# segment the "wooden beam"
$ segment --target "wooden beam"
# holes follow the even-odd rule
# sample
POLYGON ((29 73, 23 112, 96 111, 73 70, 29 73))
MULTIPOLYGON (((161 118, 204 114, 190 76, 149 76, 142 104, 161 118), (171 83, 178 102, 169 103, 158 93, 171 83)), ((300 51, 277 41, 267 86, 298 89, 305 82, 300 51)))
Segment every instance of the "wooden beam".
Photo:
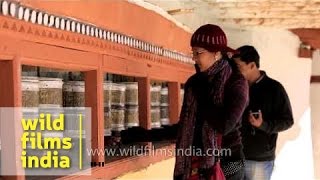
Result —
MULTIPOLYGON (((261 3, 259 2, 266 3, 270 2, 270 0, 240 0, 242 1, 236 0, 218 0, 220 1, 216 3, 247 3, 256 2, 261 3)), ((290 2, 295 3, 303 2, 305 1, 297 0, 290 0, 290 2)), ((288 0, 278 0, 275 2, 279 2, 288 3, 288 0)), ((319 0, 313 0, 313 2, 319 2, 319 0)))
POLYGON ((302 40, 300 41, 307 44, 311 46, 313 50, 314 49, 319 49, 320 47, 320 38, 316 37, 313 39, 307 39, 303 38, 299 39, 302 40))
POLYGON ((309 2, 299 1, 293 2, 283 1, 279 1, 276 3, 269 1, 250 1, 252 2, 244 1, 240 1, 242 2, 236 1, 238 2, 212 2, 208 3, 210 7, 219 8, 227 8, 231 10, 234 10, 234 8, 252 10, 252 9, 269 10, 267 9, 273 10, 271 9, 279 10, 283 7, 283 10, 297 10, 295 11, 302 10, 316 10, 319 6, 320 5, 316 2, 309 2))
POLYGON ((21 42, 21 47, 20 52, 23 59, 23 63, 27 65, 40 66, 53 68, 64 69, 74 69, 89 70, 93 69, 98 66, 101 60, 99 58, 99 54, 90 52, 82 51, 49 45, 30 42, 21 42))
POLYGON ((124 74, 130 76, 142 77, 146 77, 147 75, 147 70, 146 72, 147 67, 147 63, 146 62, 142 60, 143 61, 132 59, 125 59, 113 56, 104 55, 103 58, 103 69, 105 72, 117 74, 124 74))
POLYGON ((257 7, 252 8, 245 6, 246 7, 232 8, 227 8, 207 7, 201 8, 195 12, 197 13, 207 17, 226 18, 277 18, 298 19, 318 19, 319 17, 318 9, 310 10, 282 9, 278 8, 276 9, 268 8, 262 9, 264 8, 259 5, 255 6, 257 7))
POLYGON ((300 39, 301 42, 308 44, 313 48, 315 49, 319 49, 320 47, 320 30, 316 29, 300 28, 296 29, 291 29, 290 31, 297 35, 300 39))
POLYGON ((183 8, 183 9, 180 8, 178 9, 167 10, 167 13, 171 15, 184 14, 193 13, 194 12, 194 8, 186 9, 183 8))
MULTIPOLYGON (((207 16, 203 16, 206 17, 210 17, 210 18, 209 22, 207 21, 205 22, 209 23, 218 23, 224 25, 229 25, 234 26, 235 24, 240 26, 241 27, 262 26, 273 27, 284 28, 288 29, 304 27, 305 28, 319 28, 320 26, 320 20, 316 19, 308 19, 310 18, 302 19, 281 18, 222 18, 224 17, 213 18, 209 15, 207 16)), ((202 20, 205 21, 205 19, 202 20)))
POLYGON ((310 28, 294 28, 296 29, 291 29, 292 32, 302 38, 311 39, 312 39, 316 38, 320 36, 320 29, 310 28))
POLYGON ((310 81, 312 83, 320 83, 320 76, 311 76, 310 81))
POLYGON ((130 76, 143 77, 149 76, 150 78, 154 80, 167 81, 171 81, 183 83, 190 77, 190 75, 194 73, 194 69, 192 65, 188 64, 178 63, 162 57, 155 57, 153 60, 140 58, 136 57, 126 59, 114 56, 104 55, 103 60, 103 71, 110 73, 121 74, 130 76), (164 61, 170 62, 172 64, 166 64, 164 61), (155 62, 155 59, 159 62, 155 62))

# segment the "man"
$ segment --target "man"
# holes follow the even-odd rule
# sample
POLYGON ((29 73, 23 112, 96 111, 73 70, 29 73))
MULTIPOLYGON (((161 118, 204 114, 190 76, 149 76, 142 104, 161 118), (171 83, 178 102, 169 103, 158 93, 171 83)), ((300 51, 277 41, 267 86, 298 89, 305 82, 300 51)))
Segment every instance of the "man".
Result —
POLYGON ((280 132, 286 130, 293 125, 293 117, 290 102, 284 87, 277 81, 267 76, 265 72, 259 70, 260 64, 260 58, 258 53, 254 47, 245 45, 237 49, 238 53, 233 56, 233 57, 241 72, 248 81, 250 86, 249 93, 249 105, 243 115, 242 126, 241 131, 242 135, 242 139, 246 161, 245 176, 245 180, 270 180, 274 165, 276 144, 279 131, 280 132))

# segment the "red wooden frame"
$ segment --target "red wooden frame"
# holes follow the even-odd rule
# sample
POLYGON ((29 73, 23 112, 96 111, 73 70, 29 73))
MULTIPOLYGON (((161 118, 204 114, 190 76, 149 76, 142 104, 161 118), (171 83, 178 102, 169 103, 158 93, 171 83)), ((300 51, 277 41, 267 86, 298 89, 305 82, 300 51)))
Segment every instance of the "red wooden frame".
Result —
MULTIPOLYGON (((74 71, 81 71, 85 72, 86 100, 85 105, 92 108, 92 135, 93 139, 91 148, 104 149, 104 136, 103 132, 104 126, 103 103, 103 74, 107 72, 129 76, 136 76, 139 84, 139 103, 140 125, 147 129, 151 129, 150 104, 150 80, 159 80, 169 82, 169 100, 170 106, 169 115, 171 123, 176 123, 179 117, 180 99, 180 84, 185 82, 190 75, 194 73, 193 65, 182 63, 178 61, 161 56, 140 51, 136 49, 95 38, 41 26, 14 19, 10 17, 0 16, 0 36, 1 40, 0 49, 0 79, 1 85, 7 88, 0 87, 0 107, 20 107, 22 103, 21 100, 21 65, 28 65, 46 67, 74 71)), ((188 43, 190 34, 175 26, 170 22, 154 13, 133 5, 119 1, 119 6, 132 10, 131 8, 138 10, 139 16, 156 17, 158 25, 148 29, 156 38, 147 34, 143 35, 139 32, 147 29, 143 26, 133 25, 131 30, 127 26, 115 25, 115 30, 126 30, 124 32, 135 34, 141 39, 162 45, 168 48, 177 49, 183 52, 188 52, 188 43), (177 36, 174 39, 170 38, 166 38, 168 30, 177 36), (154 29, 156 28, 161 29, 161 31, 154 29)), ((93 168, 93 176, 106 177, 114 177, 130 170, 136 170, 163 159, 171 157, 157 156, 155 157, 134 157, 122 161, 109 164, 104 167, 99 167, 93 168)), ((52 3, 38 3, 33 0, 28 3, 36 8, 42 8, 46 9, 52 3)), ((58 13, 57 8, 65 5, 63 3, 53 3, 52 10, 58 13)), ((93 162, 104 162, 104 156, 97 156, 93 157, 93 162)), ((5 179, 25 179, 25 176, 15 176, 13 177, 5 177, 5 179)), ((63 13, 71 16, 71 12, 63 13)), ((123 16, 122 19, 128 18, 128 16, 123 16)), ((174 148, 174 146, 164 147, 167 148, 174 148)), ((145 143, 149 146, 153 145, 150 143, 145 143)), ((112 25, 116 22, 110 22, 112 25)), ((64 10, 67 8, 60 8, 64 10)))

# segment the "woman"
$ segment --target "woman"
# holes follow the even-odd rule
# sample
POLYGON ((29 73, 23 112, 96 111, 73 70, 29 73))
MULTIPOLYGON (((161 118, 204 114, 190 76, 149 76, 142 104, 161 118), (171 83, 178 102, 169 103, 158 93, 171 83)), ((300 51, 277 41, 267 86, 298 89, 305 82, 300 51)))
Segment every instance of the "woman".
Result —
POLYGON ((212 171, 212 167, 217 159, 215 156, 200 156, 195 158, 195 155, 189 156, 177 152, 182 152, 191 147, 204 153, 217 148, 215 142, 217 135, 222 134, 222 149, 232 151, 228 154, 220 153, 221 166, 225 175, 227 180, 238 180, 243 179, 244 163, 244 159, 239 128, 242 114, 248 102, 248 84, 237 68, 228 61, 227 53, 234 51, 227 46, 227 42, 226 35, 219 26, 208 24, 198 28, 192 36, 191 43, 193 54, 193 58, 196 64, 197 73, 188 79, 185 85, 185 94, 184 101, 180 117, 178 134, 176 146, 177 150, 176 161, 174 175, 175 179, 188 179, 192 174, 194 161, 196 160, 199 164, 197 168, 199 173, 206 179, 211 179, 210 171, 212 171))
POLYGON ((243 179, 244 167, 244 159, 239 128, 242 114, 247 105, 248 97, 248 84, 235 65, 228 61, 227 53, 235 51, 227 46, 227 42, 226 35, 219 26, 209 24, 199 27, 192 36, 191 43, 196 69, 196 73, 188 79, 185 85, 185 92, 183 106, 181 111, 179 124, 172 127, 159 130, 146 131, 141 128, 132 129, 121 133, 123 142, 144 141, 150 141, 169 139, 176 135, 176 161, 174 173, 174 179, 179 180, 188 180, 194 177, 194 174, 198 174, 197 179, 204 179, 208 180, 212 179, 212 169, 218 158, 213 153, 217 145, 216 140, 218 136, 222 136, 222 141, 221 148, 226 150, 228 154, 221 154, 220 157, 222 170, 227 180, 239 180, 243 179), (188 154, 190 148, 194 149, 197 154, 188 154), (161 136, 161 139, 156 138, 161 136))

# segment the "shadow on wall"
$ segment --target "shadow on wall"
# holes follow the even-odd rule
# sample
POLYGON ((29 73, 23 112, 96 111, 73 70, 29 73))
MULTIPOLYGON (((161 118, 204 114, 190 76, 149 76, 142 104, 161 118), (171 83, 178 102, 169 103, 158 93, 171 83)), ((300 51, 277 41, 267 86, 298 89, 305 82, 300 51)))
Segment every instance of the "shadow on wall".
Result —
POLYGON ((284 133, 280 134, 280 141, 278 141, 278 145, 281 145, 277 149, 277 155, 275 163, 274 172, 272 176, 272 180, 284 180, 282 179, 299 180, 303 179, 306 180, 314 180, 313 153, 312 145, 311 126, 311 115, 310 108, 308 108, 294 126, 293 128, 284 133), (301 170, 301 166, 303 166, 303 171, 301 170))
POLYGON ((302 129, 300 124, 302 120, 303 120, 305 115, 303 115, 299 118, 295 118, 294 121, 294 125, 289 129, 285 131, 279 133, 278 138, 277 145, 276 154, 279 154, 280 152, 287 142, 294 141, 298 139, 302 132, 302 129))
MULTIPOLYGON (((283 81, 282 83, 284 87, 290 87, 286 89, 290 99, 293 113, 294 121, 294 125, 289 129, 285 131, 279 133, 277 145, 276 154, 279 154, 282 149, 283 149, 287 142, 295 141, 302 135, 303 131, 302 127, 305 122, 301 122, 305 120, 307 116, 309 117, 308 121, 311 121, 310 112, 310 104, 309 99, 310 93, 308 92, 310 88, 310 84, 309 81, 304 81, 301 79, 299 83, 295 84, 289 81, 283 81), (308 83, 308 87, 306 84, 305 88, 309 88, 299 91, 297 91, 297 89, 301 88, 302 85, 308 83)), ((290 79, 287 77, 281 77, 281 79, 290 79)))

